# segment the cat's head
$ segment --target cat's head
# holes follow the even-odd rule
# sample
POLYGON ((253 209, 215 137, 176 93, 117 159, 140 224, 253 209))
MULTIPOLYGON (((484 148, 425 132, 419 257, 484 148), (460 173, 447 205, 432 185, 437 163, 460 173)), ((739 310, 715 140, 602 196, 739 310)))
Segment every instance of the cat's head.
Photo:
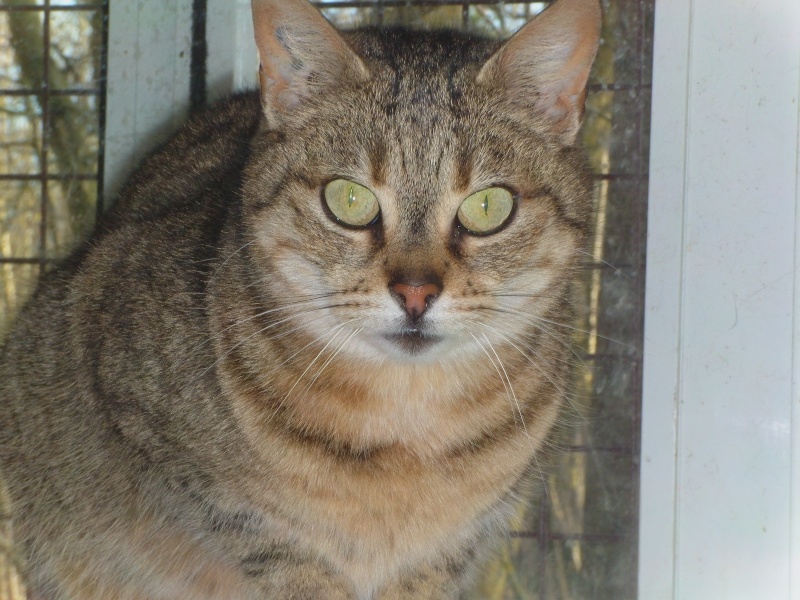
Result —
POLYGON ((598 45, 600 13, 596 0, 560 0, 504 43, 453 31, 416 32, 372 29, 338 32, 305 0, 252 0, 256 37, 260 58, 264 123, 256 140, 245 189, 245 233, 255 263, 265 265, 256 282, 289 331, 299 332, 315 348, 328 344, 346 357, 416 362, 473 354, 484 359, 494 344, 521 343, 527 333, 547 328, 546 321, 564 302, 577 258, 589 228, 590 188, 576 140, 582 117, 587 77, 598 45))

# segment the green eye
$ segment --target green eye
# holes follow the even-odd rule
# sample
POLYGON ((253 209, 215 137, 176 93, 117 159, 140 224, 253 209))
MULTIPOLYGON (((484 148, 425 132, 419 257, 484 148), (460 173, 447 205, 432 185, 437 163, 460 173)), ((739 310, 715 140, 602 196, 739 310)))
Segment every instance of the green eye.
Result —
POLYGON ((355 227, 364 227, 371 224, 379 214, 380 208, 378 201, 374 193, 367 188, 349 180, 337 179, 327 184, 324 191, 324 195, 327 206, 336 218, 344 224, 355 227))
POLYGON ((513 208, 513 195, 507 190, 500 187, 491 187, 472 194, 465 199, 458 210, 458 219, 462 226, 472 233, 479 234, 486 234, 494 232, 509 218, 513 208))

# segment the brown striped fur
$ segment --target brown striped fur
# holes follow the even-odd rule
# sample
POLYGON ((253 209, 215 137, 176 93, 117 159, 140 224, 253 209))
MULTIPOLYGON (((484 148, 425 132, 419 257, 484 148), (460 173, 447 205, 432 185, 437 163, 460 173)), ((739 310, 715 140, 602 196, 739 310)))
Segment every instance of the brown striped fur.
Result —
POLYGON ((43 280, 6 341, 0 362, 0 465, 13 499, 16 534, 28 579, 39 596, 56 600, 232 599, 374 600, 459 598, 505 527, 515 500, 537 474, 538 458, 566 393, 570 284, 589 225, 590 185, 576 140, 586 77, 597 43, 599 10, 594 0, 561 0, 505 44, 467 33, 364 29, 338 34, 303 0, 254 0, 255 35, 262 57, 262 95, 243 94, 195 118, 136 172, 114 209, 83 248, 43 280), (499 184, 515 192, 515 212, 498 232, 483 237, 466 232, 455 220, 459 205, 470 193, 499 184), (381 217, 363 230, 335 222, 321 198, 325 183, 340 176, 359 182, 379 197, 381 217), (408 316, 390 287, 397 282, 435 282, 441 289, 418 324, 427 341, 409 333, 408 316))

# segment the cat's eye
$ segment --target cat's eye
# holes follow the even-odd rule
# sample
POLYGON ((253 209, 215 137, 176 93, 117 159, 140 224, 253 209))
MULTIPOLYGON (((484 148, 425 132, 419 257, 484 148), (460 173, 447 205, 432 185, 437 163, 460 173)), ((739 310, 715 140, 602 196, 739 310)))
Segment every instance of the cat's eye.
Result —
POLYGON ((365 227, 373 223, 378 216, 380 208, 377 198, 371 190, 357 183, 343 179, 336 179, 326 185, 324 192, 325 201, 331 212, 337 220, 349 226, 356 227, 365 227))
POLYGON ((511 214, 514 206, 513 196, 507 189, 500 187, 490 187, 470 195, 464 200, 459 208, 457 216, 461 225, 470 232, 481 235, 492 233, 497 230, 507 221, 511 214))

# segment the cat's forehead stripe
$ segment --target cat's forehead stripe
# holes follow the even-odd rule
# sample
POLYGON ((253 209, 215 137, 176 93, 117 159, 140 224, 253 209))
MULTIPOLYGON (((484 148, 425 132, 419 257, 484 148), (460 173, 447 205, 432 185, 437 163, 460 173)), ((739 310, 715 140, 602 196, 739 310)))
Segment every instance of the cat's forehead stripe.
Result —
POLYGON ((387 145, 384 140, 376 135, 371 141, 367 148, 368 158, 371 174, 371 178, 374 183, 378 185, 383 185, 386 180, 387 156, 387 145))
POLYGON ((456 169, 455 184, 455 189, 462 192, 467 193, 472 180, 473 160, 473 154, 468 145, 462 143, 455 164, 456 169))

